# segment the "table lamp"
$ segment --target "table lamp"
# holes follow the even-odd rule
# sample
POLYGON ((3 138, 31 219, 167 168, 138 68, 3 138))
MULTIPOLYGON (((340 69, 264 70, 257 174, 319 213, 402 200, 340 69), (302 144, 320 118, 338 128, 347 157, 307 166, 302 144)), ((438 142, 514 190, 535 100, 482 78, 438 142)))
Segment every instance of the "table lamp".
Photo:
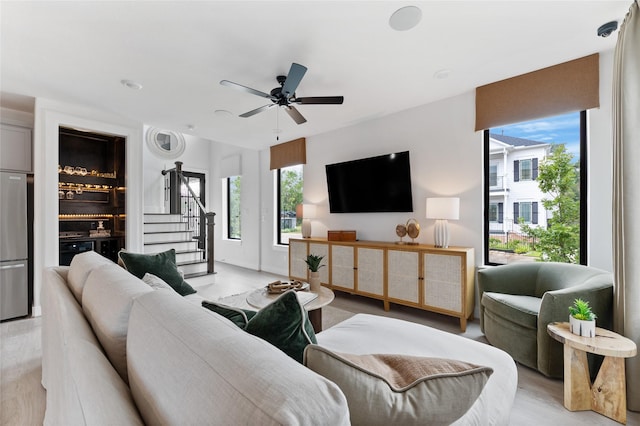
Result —
POLYGON ((311 223, 310 219, 316 218, 316 206, 312 204, 302 204, 301 213, 303 218, 301 227, 302 237, 305 238, 311 238, 311 223))
POLYGON ((436 247, 447 248, 449 245, 449 239, 448 220, 459 220, 459 198, 426 198, 426 218, 431 219, 436 219, 434 230, 434 239, 436 247))

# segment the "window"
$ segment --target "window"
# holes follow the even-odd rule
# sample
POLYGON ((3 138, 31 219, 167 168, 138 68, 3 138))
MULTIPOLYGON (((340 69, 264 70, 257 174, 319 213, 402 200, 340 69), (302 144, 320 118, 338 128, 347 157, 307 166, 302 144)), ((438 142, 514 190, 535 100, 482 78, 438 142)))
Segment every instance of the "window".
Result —
POLYGON ((241 176, 232 176, 227 178, 227 239, 241 239, 241 176))
POLYGON ((586 112, 583 111, 485 130, 484 135, 484 174, 485 236, 484 240, 485 262, 492 265, 526 261, 553 261, 573 263, 586 263, 586 163, 586 112), (501 178, 498 174, 500 163, 505 165, 502 190, 496 191, 496 185, 501 178), (526 185, 521 185, 517 182, 530 182, 526 185))
POLYGON ((289 238, 301 238, 301 224, 302 218, 298 218, 296 214, 296 207, 303 202, 303 169, 302 164, 283 168, 277 170, 277 199, 277 210, 276 214, 277 222, 277 244, 288 245, 289 238))
POLYGON ((492 164, 490 165, 489 174, 489 186, 492 187, 497 187, 498 185, 498 175, 497 168, 498 168, 497 164, 492 164))
POLYGON ((538 213, 537 209, 538 203, 536 202, 520 202, 518 203, 514 203, 514 216, 516 223, 533 224, 538 224, 538 213))

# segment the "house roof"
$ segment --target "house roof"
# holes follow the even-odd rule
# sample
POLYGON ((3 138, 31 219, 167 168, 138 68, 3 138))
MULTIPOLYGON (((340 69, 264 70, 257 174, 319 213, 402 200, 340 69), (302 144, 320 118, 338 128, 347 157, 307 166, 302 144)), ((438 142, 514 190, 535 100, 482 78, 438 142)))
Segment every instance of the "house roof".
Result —
POLYGON ((500 135, 491 133, 490 138, 494 139, 507 145, 519 147, 530 146, 543 145, 547 145, 547 143, 520 138, 504 135, 500 135))

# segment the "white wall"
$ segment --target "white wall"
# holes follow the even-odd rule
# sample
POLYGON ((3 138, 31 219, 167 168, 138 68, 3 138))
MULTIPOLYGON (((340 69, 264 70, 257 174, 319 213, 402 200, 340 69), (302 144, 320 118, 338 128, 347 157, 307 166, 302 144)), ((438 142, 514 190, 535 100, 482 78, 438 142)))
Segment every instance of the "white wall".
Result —
POLYGON ((144 213, 168 213, 168 209, 165 205, 164 178, 160 171, 175 168, 175 161, 183 162, 182 169, 187 171, 205 174, 206 190, 205 201, 212 200, 212 191, 210 179, 210 159, 211 141, 183 133, 185 144, 185 150, 180 156, 174 159, 169 159, 156 155, 149 147, 146 141, 146 136, 151 127, 144 125, 143 158, 144 213))
POLYGON ((613 271, 612 236, 612 157, 613 153, 612 128, 612 109, 613 51, 600 53, 600 108, 594 109, 588 111, 588 181, 589 192, 588 197, 588 228, 587 233, 589 242, 587 250, 587 265, 610 271, 613 271))
MULTIPOLYGON (((483 185, 482 132, 474 132, 475 96, 472 91, 461 95, 325 134, 307 138, 307 163, 304 168, 304 201, 318 205, 317 218, 312 221, 313 236, 325 237, 328 229, 355 229, 360 240, 396 241, 395 226, 413 217, 421 224, 420 243, 433 244, 433 221, 425 219, 425 198, 433 196, 460 196, 460 221, 450 221, 451 244, 475 248, 476 265, 483 265, 483 185), (329 214, 324 166, 332 163, 399 151, 410 150, 411 159, 414 214, 329 214)), ((588 262, 591 266, 612 270, 611 227, 611 96, 613 52, 607 52, 600 56, 600 108, 589 111, 588 146, 589 175, 588 214, 588 262)), ((264 150, 260 153, 262 205, 259 220, 262 225, 261 269, 286 275, 288 262, 287 249, 273 245, 274 237, 273 173, 268 170, 269 150, 264 150)))
MULTIPOLYGON (((451 245, 470 246, 476 249, 476 263, 480 262, 481 251, 482 207, 482 135, 474 131, 474 93, 467 93, 459 96, 325 134, 307 138, 307 163, 304 167, 304 201, 318 205, 317 218, 312 221, 312 236, 326 237, 327 230, 356 230, 359 240, 393 241, 399 239, 395 234, 395 226, 413 217, 421 224, 420 243, 433 244, 433 231, 434 221, 425 219, 425 203, 428 196, 460 196, 460 221, 450 221, 451 245), (329 214, 325 169, 325 165, 333 163, 406 150, 410 150, 414 213, 329 214)), ((273 230, 263 228, 262 261, 263 269, 282 274, 287 274, 287 251, 273 245, 273 230)), ((274 223, 273 189, 272 172, 268 171, 268 150, 262 152, 263 205, 262 210, 268 219, 264 223, 274 223)))

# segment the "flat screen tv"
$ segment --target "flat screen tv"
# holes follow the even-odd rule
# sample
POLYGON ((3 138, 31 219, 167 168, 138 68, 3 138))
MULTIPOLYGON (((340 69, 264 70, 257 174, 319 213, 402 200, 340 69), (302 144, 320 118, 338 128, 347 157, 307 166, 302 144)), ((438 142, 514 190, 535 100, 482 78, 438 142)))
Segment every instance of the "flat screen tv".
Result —
POLYGON ((328 189, 330 212, 335 213, 407 212, 413 212, 409 151, 395 153, 340 163, 325 165, 328 189))

